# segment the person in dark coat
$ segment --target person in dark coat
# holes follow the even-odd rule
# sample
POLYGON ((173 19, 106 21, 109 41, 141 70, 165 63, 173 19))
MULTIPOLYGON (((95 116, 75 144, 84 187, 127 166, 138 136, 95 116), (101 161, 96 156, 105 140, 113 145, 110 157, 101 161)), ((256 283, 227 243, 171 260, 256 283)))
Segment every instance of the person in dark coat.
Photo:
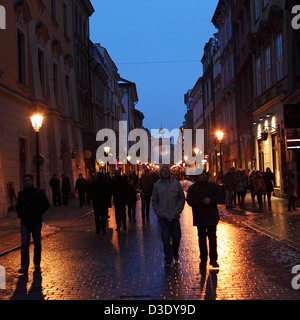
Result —
POLYGON ((41 237, 42 219, 42 215, 49 209, 50 205, 45 193, 43 190, 35 188, 33 184, 33 179, 32 175, 26 174, 24 177, 24 189, 18 193, 18 198, 16 208, 18 217, 21 221, 21 239, 22 243, 21 250, 21 268, 18 273, 27 273, 29 266, 29 253, 30 237, 31 233, 34 243, 34 263, 36 271, 40 270, 41 254, 41 237))
POLYGON ((63 204, 64 206, 68 206, 69 200, 69 194, 71 190, 70 181, 70 179, 64 175, 62 175, 62 196, 63 204))
POLYGON ((146 169, 140 180, 138 181, 137 185, 137 189, 140 190, 141 195, 142 207, 142 220, 149 219, 150 207, 151 198, 154 184, 154 182, 153 178, 150 173, 149 169, 146 169))
POLYGON ((60 185, 60 181, 57 175, 58 174, 53 174, 53 176, 50 181, 49 184, 52 190, 53 200, 53 202, 54 206, 61 205, 60 185))
POLYGON ((295 175, 292 169, 289 169, 287 173, 287 175, 285 179, 285 185, 287 193, 287 196, 289 200, 288 205, 288 211, 291 212, 292 210, 297 211, 296 206, 295 206, 297 198, 296 179, 295 175))
POLYGON ((76 181, 75 190, 75 194, 78 190, 78 192, 80 207, 84 206, 82 205, 86 206, 86 197, 87 185, 87 181, 84 177, 83 179, 83 176, 80 172, 79 177, 76 181))
POLYGON ((187 194, 187 202, 192 207, 193 217, 193 225, 197 227, 200 252, 200 261, 201 259, 200 267, 205 268, 207 263, 208 249, 207 250, 206 236, 208 236, 209 242, 209 250, 210 264, 214 267, 218 267, 217 258, 218 258, 217 251, 217 243, 216 230, 219 219, 219 213, 217 205, 221 201, 222 197, 221 191, 215 183, 208 182, 208 176, 206 172, 204 172, 198 177, 198 181, 189 187, 187 194))
POLYGON ((118 171, 120 170, 116 171, 115 176, 112 180, 112 193, 115 211, 115 216, 117 227, 116 231, 120 231, 122 221, 123 223, 123 230, 127 230, 126 221, 126 192, 124 192, 126 189, 126 185, 120 171, 118 171))
POLYGON ((269 167, 265 169, 267 170, 266 171, 263 175, 263 177, 265 181, 267 197, 268 201, 268 205, 271 206, 271 194, 274 190, 275 180, 274 174, 271 171, 269 167))
POLYGON ((106 233, 106 225, 108 214, 108 208, 111 207, 111 190, 108 182, 104 177, 103 173, 98 173, 96 180, 93 181, 90 186, 90 193, 93 207, 94 211, 96 231, 97 234, 99 234, 101 229, 103 233, 106 233))
POLYGON ((137 196, 137 192, 136 188, 134 184, 134 181, 132 177, 130 177, 127 184, 126 189, 126 203, 128 210, 128 214, 129 222, 136 222, 136 208, 137 196))

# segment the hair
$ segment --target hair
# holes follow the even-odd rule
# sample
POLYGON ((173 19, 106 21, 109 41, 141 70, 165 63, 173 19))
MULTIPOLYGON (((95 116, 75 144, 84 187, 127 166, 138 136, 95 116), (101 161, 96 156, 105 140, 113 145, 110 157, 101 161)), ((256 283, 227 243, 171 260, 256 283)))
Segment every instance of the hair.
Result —
POLYGON ((25 174, 24 176, 24 180, 26 178, 30 178, 33 182, 33 175, 29 174, 25 174))

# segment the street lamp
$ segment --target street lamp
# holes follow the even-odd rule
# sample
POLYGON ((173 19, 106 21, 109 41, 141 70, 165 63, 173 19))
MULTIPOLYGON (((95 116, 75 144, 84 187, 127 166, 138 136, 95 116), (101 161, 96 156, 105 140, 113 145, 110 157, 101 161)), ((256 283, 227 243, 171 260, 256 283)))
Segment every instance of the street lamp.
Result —
MULTIPOLYGON (((105 146, 104 149, 105 156, 108 157, 110 151, 110 147, 109 146, 105 146)), ((106 161, 106 174, 108 171, 108 161, 106 161)))
POLYGON ((36 154, 35 161, 37 173, 37 188, 40 188, 40 167, 42 159, 42 157, 39 152, 39 133, 43 123, 43 116, 36 114, 37 115, 33 115, 30 119, 31 119, 32 126, 36 134, 36 154))
POLYGON ((222 145, 224 134, 222 131, 219 131, 216 133, 217 137, 217 138, 220 144, 220 174, 221 184, 223 179, 223 175, 222 158, 222 145))

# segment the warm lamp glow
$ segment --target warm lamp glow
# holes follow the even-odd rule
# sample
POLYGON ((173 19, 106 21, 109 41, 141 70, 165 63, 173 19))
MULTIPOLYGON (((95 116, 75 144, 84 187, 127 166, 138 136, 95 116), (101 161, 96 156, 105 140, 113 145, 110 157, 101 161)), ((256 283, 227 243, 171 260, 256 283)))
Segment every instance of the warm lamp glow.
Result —
POLYGON ((196 155, 199 153, 199 149, 197 148, 195 148, 194 151, 196 155))
POLYGON ((107 155, 109 153, 110 149, 111 148, 107 146, 105 148, 104 146, 104 151, 107 155))
POLYGON ((222 142, 224 135, 224 133, 220 131, 219 131, 216 133, 218 141, 221 142, 222 142))
POLYGON ((37 114, 35 115, 30 118, 31 120, 32 126, 35 131, 35 132, 39 132, 40 128, 42 127, 43 121, 43 117, 40 115, 37 114))

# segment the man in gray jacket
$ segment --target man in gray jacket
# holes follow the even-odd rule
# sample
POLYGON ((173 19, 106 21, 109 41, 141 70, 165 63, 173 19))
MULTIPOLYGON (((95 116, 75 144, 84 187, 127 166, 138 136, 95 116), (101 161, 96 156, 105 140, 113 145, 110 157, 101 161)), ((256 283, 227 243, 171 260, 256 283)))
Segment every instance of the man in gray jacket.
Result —
POLYGON ((159 219, 163 244, 165 259, 165 266, 168 267, 172 264, 173 257, 176 263, 179 261, 179 250, 181 235, 180 220, 179 222, 180 216, 185 204, 185 196, 183 190, 179 181, 171 179, 171 174, 168 166, 163 166, 160 170, 160 180, 157 181, 154 186, 152 196, 152 205, 155 213, 159 219))

